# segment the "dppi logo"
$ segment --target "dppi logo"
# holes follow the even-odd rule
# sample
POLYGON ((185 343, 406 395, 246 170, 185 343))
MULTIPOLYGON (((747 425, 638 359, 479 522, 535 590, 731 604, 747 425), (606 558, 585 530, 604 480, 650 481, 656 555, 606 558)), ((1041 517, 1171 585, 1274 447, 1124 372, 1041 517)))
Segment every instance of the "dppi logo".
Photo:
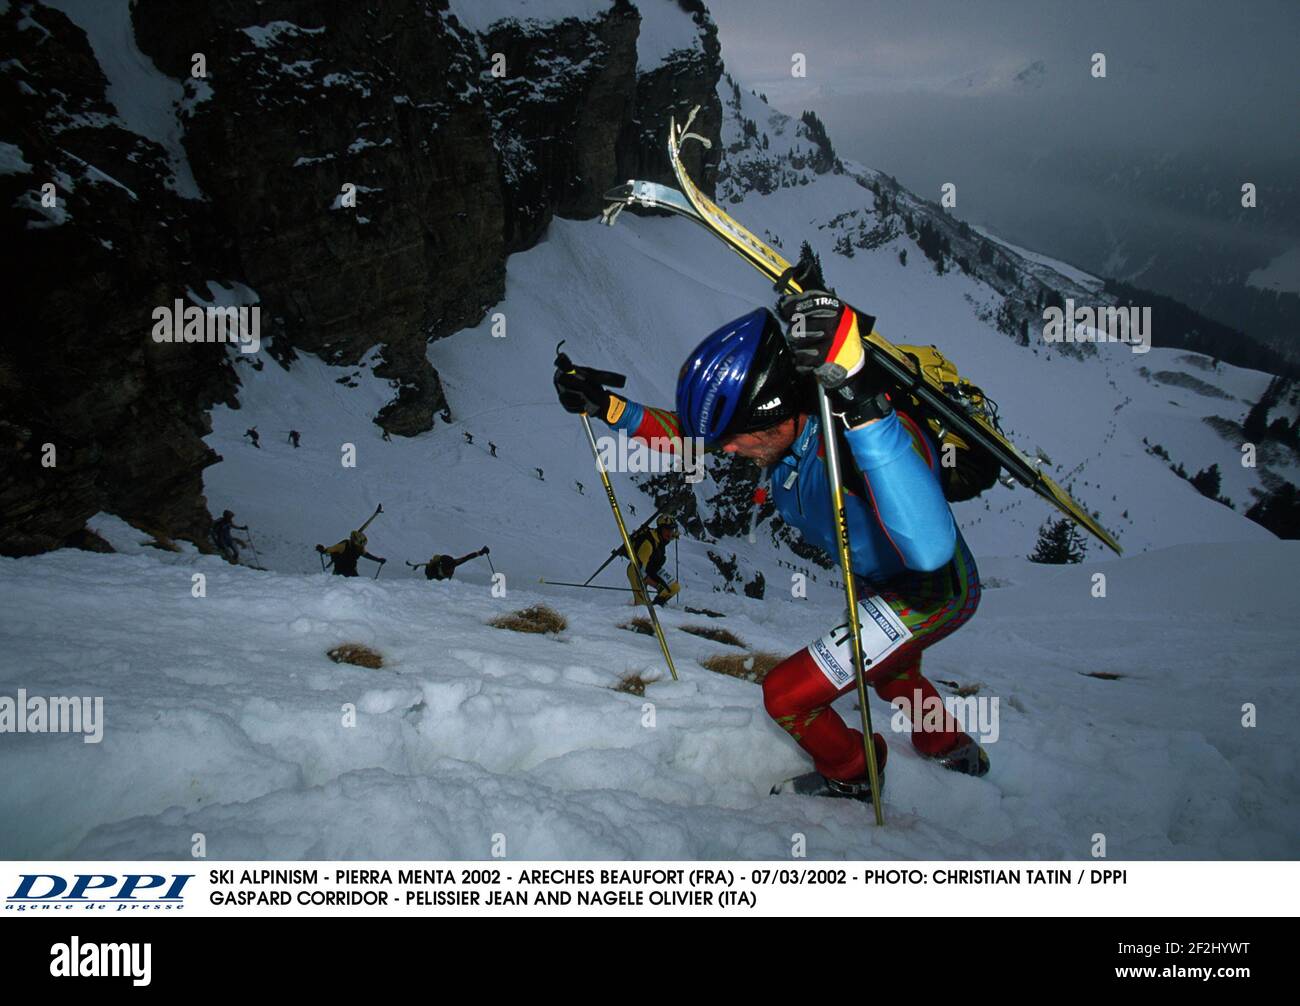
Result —
POLYGON ((17 889, 6 900, 6 911, 65 911, 79 908, 86 911, 151 911, 180 909, 184 906, 183 889, 194 874, 157 875, 137 874, 112 875, 102 874, 75 874, 68 878, 52 874, 22 874, 17 889))

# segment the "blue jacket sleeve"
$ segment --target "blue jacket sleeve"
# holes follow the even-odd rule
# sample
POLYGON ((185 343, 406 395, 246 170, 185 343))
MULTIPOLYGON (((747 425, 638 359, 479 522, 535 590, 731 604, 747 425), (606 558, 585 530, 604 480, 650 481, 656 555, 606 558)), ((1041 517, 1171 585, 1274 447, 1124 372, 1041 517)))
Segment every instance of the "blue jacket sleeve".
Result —
POLYGON ((866 478, 869 497, 877 519, 907 568, 919 571, 930 571, 940 568, 952 558, 956 545, 956 525, 933 466, 936 462, 924 433, 914 423, 905 425, 896 411, 883 419, 860 429, 848 431, 846 436, 856 461, 866 478))

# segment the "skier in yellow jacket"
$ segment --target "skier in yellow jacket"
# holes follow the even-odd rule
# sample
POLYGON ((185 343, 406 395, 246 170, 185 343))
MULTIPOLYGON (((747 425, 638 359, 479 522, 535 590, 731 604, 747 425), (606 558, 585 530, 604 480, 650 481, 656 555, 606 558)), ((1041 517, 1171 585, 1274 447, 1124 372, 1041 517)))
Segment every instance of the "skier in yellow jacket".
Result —
MULTIPOLYGON (((680 591, 680 584, 676 582, 669 583, 661 574, 666 558, 667 544, 677 537, 677 525, 671 516, 662 515, 653 527, 646 527, 634 533, 631 540, 645 586, 657 592, 652 603, 662 606, 680 591)), ((635 603, 646 604, 646 596, 638 590, 633 566, 630 562, 627 571, 628 580, 633 589, 635 603)), ((619 548, 615 554, 626 556, 626 548, 619 548)))
POLYGON ((353 577, 358 576, 357 567, 358 560, 363 557, 382 565, 386 562, 385 558, 372 555, 366 550, 367 538, 360 530, 351 532, 349 537, 327 548, 319 544, 315 546, 317 552, 329 557, 334 575, 353 577))

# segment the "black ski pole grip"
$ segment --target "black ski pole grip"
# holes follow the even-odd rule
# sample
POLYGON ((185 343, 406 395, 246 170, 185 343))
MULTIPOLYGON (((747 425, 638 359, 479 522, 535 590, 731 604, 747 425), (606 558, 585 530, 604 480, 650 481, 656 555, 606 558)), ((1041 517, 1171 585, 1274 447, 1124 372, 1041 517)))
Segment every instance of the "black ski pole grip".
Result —
POLYGON ((566 340, 561 340, 556 347, 555 367, 564 373, 574 373, 603 385, 618 388, 624 387, 627 379, 625 375, 610 371, 600 370, 593 368, 575 366, 570 358, 560 349, 566 340))
POLYGON ((627 379, 625 375, 615 372, 585 368, 578 369, 603 386, 618 388, 624 387, 627 379))

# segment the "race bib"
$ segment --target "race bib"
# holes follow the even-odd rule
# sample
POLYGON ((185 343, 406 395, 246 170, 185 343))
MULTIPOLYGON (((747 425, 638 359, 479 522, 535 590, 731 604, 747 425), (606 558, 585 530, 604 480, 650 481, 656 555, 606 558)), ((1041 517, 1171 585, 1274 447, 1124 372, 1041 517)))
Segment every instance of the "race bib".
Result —
MULTIPOLYGON (((861 639, 865 669, 869 672, 874 664, 885 658, 909 640, 913 634, 884 599, 877 595, 871 595, 858 601, 861 639)), ((808 646, 808 650, 822 672, 838 690, 854 682, 853 656, 847 620, 808 646)))

